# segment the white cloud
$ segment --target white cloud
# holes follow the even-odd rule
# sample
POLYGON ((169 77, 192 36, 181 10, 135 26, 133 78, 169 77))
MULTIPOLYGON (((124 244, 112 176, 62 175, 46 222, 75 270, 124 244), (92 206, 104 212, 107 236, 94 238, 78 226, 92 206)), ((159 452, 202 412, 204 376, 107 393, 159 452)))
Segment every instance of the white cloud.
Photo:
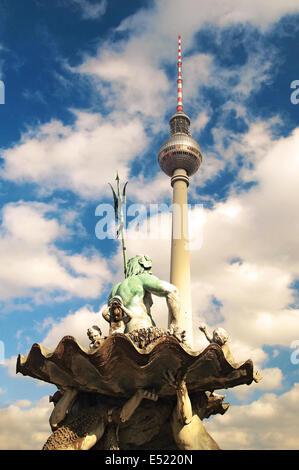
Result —
MULTIPOLYGON (((254 7, 255 1, 249 7, 243 2, 236 2, 232 0, 217 3, 217 7, 211 8, 206 3, 190 0, 183 4, 177 0, 169 1, 157 2, 154 8, 142 9, 122 22, 116 30, 129 32, 128 38, 113 42, 107 41, 101 42, 96 56, 85 56, 82 64, 72 70, 93 77, 93 82, 109 109, 128 113, 130 115, 140 114, 156 133, 161 131, 162 121, 166 110, 175 110, 176 92, 175 74, 170 84, 165 72, 165 65, 174 65, 177 55, 177 24, 183 37, 183 50, 184 102, 192 108, 206 109, 205 97, 199 95, 202 85, 211 87, 225 94, 227 102, 229 99, 236 109, 241 110, 242 101, 255 91, 271 77, 270 70, 275 62, 272 50, 267 49, 267 54, 261 49, 257 52, 243 41, 249 59, 237 69, 221 67, 213 55, 194 52, 190 56, 188 52, 194 48, 196 35, 203 25, 224 27, 240 21, 246 24, 250 21, 259 26, 270 24, 289 12, 299 11, 295 0, 269 10, 265 2, 260 2, 258 7, 254 7)), ((194 121, 196 129, 200 122, 194 121)))
POLYGON ((219 80, 215 65, 212 56, 207 54, 197 54, 197 53, 183 59, 183 68, 184 84, 183 86, 184 100, 194 100, 197 95, 199 90, 199 86, 206 85, 211 85, 212 83, 219 84, 219 80))
POLYGON ((209 114, 207 110, 203 110, 205 111, 201 111, 196 118, 192 120, 192 128, 193 132, 199 132, 204 129, 207 124, 208 123, 210 118, 209 114))
POLYGON ((249 2, 246 0, 241 0, 237 2, 233 0, 215 0, 211 3, 195 0, 187 0, 183 3, 179 0, 167 0, 162 2, 158 0, 155 3, 155 9, 151 10, 141 10, 132 16, 125 19, 120 26, 118 30, 142 31, 155 37, 159 31, 163 31, 164 35, 175 37, 178 33, 177 29, 179 24, 180 30, 180 34, 190 42, 195 31, 197 31, 206 23, 210 23, 218 25, 222 27, 238 23, 245 23, 249 22, 263 29, 268 27, 285 15, 299 13, 299 8, 296 0, 278 0, 274 3, 269 0, 252 0, 249 2))
POLYGON ((264 390, 276 390, 281 388, 282 386, 283 375, 282 371, 278 368, 267 368, 261 370, 261 375, 263 376, 263 380, 260 382, 260 386, 259 389, 264 390))
MULTIPOLYGON (((272 368, 258 369, 258 372, 261 374, 262 378, 261 382, 255 383, 253 382, 250 386, 244 385, 231 389, 231 393, 236 396, 239 400, 246 401, 254 392, 259 391, 270 391, 278 390, 282 388, 283 373, 278 367, 272 368)), ((253 361, 255 359, 251 356, 246 356, 252 357, 253 361)), ((258 364, 254 361, 255 365, 258 364)))
POLYGON ((69 335, 74 336, 81 345, 88 348, 90 341, 87 336, 87 329, 94 325, 99 325, 104 336, 108 334, 109 326, 103 319, 99 311, 95 313, 89 306, 85 306, 73 313, 71 312, 64 317, 59 319, 46 319, 45 326, 50 327, 49 331, 41 342, 44 347, 54 350, 63 336, 69 335))
MULTIPOLYGON (((140 11, 122 22, 117 30, 122 31, 128 29, 131 33, 127 39, 113 42, 102 40, 96 56, 85 56, 81 64, 72 71, 92 77, 92 84, 103 100, 103 108, 110 111, 106 117, 93 113, 74 111, 76 118, 73 128, 55 120, 39 126, 23 135, 20 143, 1 152, 5 163, 1 173, 4 178, 18 182, 35 182, 41 191, 52 191, 56 189, 70 189, 85 198, 97 198, 107 193, 107 183, 117 168, 123 179, 128 177, 132 161, 146 151, 150 142, 149 133, 159 134, 165 129, 164 114, 169 109, 175 110, 176 91, 175 76, 170 84, 166 74, 166 66, 174 64, 176 59, 177 24, 181 24, 183 39, 184 98, 192 109, 196 109, 197 115, 193 121, 194 131, 199 132, 213 116, 213 110, 201 94, 201 85, 212 87, 224 94, 226 101, 214 133, 215 142, 214 149, 209 149, 207 162, 201 173, 201 183, 214 176, 224 167, 223 159, 232 159, 239 147, 240 134, 236 136, 227 150, 222 141, 228 133, 224 130, 224 122, 229 106, 248 120, 243 102, 268 79, 274 64, 271 52, 255 52, 248 48, 248 61, 236 70, 221 67, 212 55, 194 53, 188 56, 188 52, 194 45, 194 38, 202 25, 211 22, 221 26, 240 20, 267 24, 284 14, 298 10, 295 2, 288 1, 269 9, 267 2, 253 2, 250 7, 243 2, 237 3, 231 0, 217 4, 215 9, 200 2, 191 0, 182 7, 181 2, 175 1, 157 2, 155 8, 140 11), (197 108, 204 110, 198 114, 197 108)), ((82 6, 91 3, 86 0, 74 0, 82 6)), ((90 4, 94 8, 101 4, 90 4)))
POLYGON ((31 296, 37 301, 45 301, 47 295, 53 294, 53 300, 63 294, 67 295, 87 297, 97 297, 103 284, 109 279, 109 274, 105 260, 101 259, 97 253, 70 255, 55 247, 55 243, 60 237, 64 237, 68 232, 67 227, 59 224, 58 220, 47 215, 54 211, 54 206, 32 202, 22 202, 7 204, 3 209, 3 216, 0 234, 0 252, 2 261, 0 269, 1 286, 0 291, 0 298, 5 299, 26 296, 31 296))
POLYGON ((97 3, 93 3, 88 0, 71 0, 71 4, 72 3, 76 6, 78 6, 81 10, 83 20, 84 19, 96 19, 103 16, 105 14, 107 7, 107 0, 101 0, 101 1, 97 3))
POLYGON ((55 207, 36 202, 33 202, 29 204, 24 203, 18 204, 8 204, 3 208, 2 223, 5 233, 10 235, 17 240, 23 243, 33 244, 38 246, 50 243, 66 234, 66 229, 64 226, 60 226, 57 220, 53 219, 47 219, 43 217, 46 213, 54 209, 55 207))
POLYGON ((213 295, 222 303, 221 314, 225 320, 225 325, 234 338, 251 342, 257 346, 264 344, 280 344, 289 345, 294 336, 294 330, 298 317, 298 310, 287 307, 294 302, 294 292, 290 286, 293 280, 298 277, 299 267, 297 234, 299 229, 297 219, 294 215, 298 213, 297 183, 299 175, 297 152, 299 137, 299 131, 295 130, 291 136, 274 140, 251 129, 243 139, 247 144, 248 156, 253 166, 246 170, 246 180, 253 180, 258 184, 246 192, 235 194, 233 190, 225 202, 215 204, 213 210, 206 210, 207 219, 204 228, 202 249, 194 255, 197 262, 193 264, 194 294, 193 308, 206 302, 209 306, 209 299, 213 295))
POLYGON ((272 394, 266 394, 256 401, 248 405, 236 406, 232 406, 224 416, 215 416, 206 426, 208 430, 218 443, 222 449, 232 449, 236 450, 243 449, 278 449, 298 449, 299 443, 299 439, 297 429, 298 414, 297 409, 299 394, 299 384, 295 384, 291 390, 279 396, 272 394))
MULTIPOLYGON (((105 95, 105 103, 110 109, 115 108, 129 115, 139 113, 148 117, 152 117, 160 118, 163 113, 164 103, 164 95, 168 91, 169 85, 164 71, 158 68, 155 62, 148 44, 141 45, 139 39, 138 42, 131 41, 116 48, 112 45, 104 47, 100 47, 96 58, 88 58, 75 71, 97 77, 107 86, 111 87, 105 95)), ((101 91, 102 84, 97 88, 101 91)))
POLYGON ((49 424, 49 417, 53 408, 53 404, 49 402, 49 398, 45 397, 33 405, 27 399, 23 400, 19 400, 6 408, 0 408, 0 449, 5 450, 40 450, 51 432, 49 424))
POLYGON ((142 151, 144 151, 147 144, 147 139, 139 118, 134 118, 129 121, 120 116, 105 120, 99 115, 87 113, 76 112, 76 121, 73 128, 56 121, 52 121, 24 135, 19 145, 4 151, 2 156, 6 162, 1 173, 3 177, 20 183, 26 181, 39 184, 43 189, 53 190, 57 188, 61 189, 71 189, 84 198, 95 198, 108 192, 107 182, 113 178, 117 169, 122 178, 126 178, 129 170, 129 162, 142 151))
POLYGON ((16 377, 16 370, 17 356, 12 356, 9 358, 5 358, 4 365, 7 369, 9 375, 13 377, 16 377))
POLYGON ((299 12, 298 3, 294 0, 278 1, 274 4, 269 0, 262 0, 264 1, 254 0, 249 3, 245 0, 242 0, 236 4, 233 0, 223 2, 223 14, 218 20, 220 25, 224 25, 241 22, 251 22, 262 28, 268 27, 272 23, 278 21, 282 16, 299 12))
POLYGON ((142 174, 136 178, 129 179, 128 192, 133 187, 133 194, 130 194, 130 198, 134 199, 143 204, 154 204, 161 203, 166 197, 170 198, 170 182, 169 180, 161 170, 154 179, 150 180, 145 180, 142 174))

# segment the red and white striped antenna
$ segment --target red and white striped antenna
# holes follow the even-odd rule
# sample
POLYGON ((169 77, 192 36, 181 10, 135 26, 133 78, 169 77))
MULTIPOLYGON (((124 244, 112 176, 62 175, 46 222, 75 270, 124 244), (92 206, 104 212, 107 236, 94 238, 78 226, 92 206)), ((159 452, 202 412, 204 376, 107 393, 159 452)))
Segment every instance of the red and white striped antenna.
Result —
POLYGON ((181 47, 181 37, 179 34, 178 39, 178 70, 177 89, 177 112, 183 112, 182 90, 182 66, 181 47))

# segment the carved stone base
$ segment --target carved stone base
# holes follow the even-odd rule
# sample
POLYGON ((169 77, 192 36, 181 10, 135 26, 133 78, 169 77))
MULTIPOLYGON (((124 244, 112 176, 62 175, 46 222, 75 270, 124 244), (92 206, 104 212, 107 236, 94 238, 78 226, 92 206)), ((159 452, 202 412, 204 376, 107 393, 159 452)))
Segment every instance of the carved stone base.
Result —
MULTIPOLYGON (((121 423, 119 419, 120 410, 126 400, 113 398, 97 394, 83 393, 79 394, 70 408, 66 417, 59 427, 50 436, 44 445, 42 450, 63 450, 80 448, 83 439, 91 433, 93 429, 103 423, 104 427, 103 435, 91 449, 96 450, 171 450, 178 449, 173 436, 171 426, 171 418, 176 402, 175 397, 163 398, 155 402, 143 400, 127 423, 121 423), (109 422, 109 410, 112 410, 112 422, 109 422)), ((223 403, 223 397, 212 397, 202 391, 190 396, 193 409, 200 419, 208 418, 211 414, 224 413, 228 409, 228 404, 223 403)))

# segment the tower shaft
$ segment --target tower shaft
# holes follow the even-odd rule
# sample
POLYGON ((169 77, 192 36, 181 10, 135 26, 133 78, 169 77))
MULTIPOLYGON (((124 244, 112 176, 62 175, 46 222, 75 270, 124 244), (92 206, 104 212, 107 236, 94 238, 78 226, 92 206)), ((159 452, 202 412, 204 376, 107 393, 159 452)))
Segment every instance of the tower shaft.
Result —
POLYGON ((182 169, 175 170, 171 179, 171 183, 173 188, 173 207, 172 226, 171 259, 170 282, 179 289, 181 306, 179 317, 177 321, 177 325, 186 331, 186 339, 191 346, 193 342, 192 312, 191 289, 190 260, 189 243, 188 212, 188 201, 187 190, 189 183, 189 179, 186 170, 182 169))

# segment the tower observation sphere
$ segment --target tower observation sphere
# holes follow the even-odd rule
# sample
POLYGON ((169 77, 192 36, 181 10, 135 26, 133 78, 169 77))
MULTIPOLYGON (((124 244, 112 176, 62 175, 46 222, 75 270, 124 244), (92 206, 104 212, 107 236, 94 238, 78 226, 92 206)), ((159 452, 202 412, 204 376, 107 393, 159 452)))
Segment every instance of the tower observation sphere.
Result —
POLYGON ((202 161, 202 153, 199 144, 190 136, 190 119, 184 112, 179 112, 172 116, 170 120, 170 136, 160 147, 158 158, 159 164, 162 170, 170 177, 172 177, 175 170, 180 169, 184 169, 188 176, 194 175, 199 168, 202 161))
POLYGON ((181 36, 179 36, 178 47, 178 67, 177 90, 177 111, 170 119, 170 137, 161 145, 158 156, 159 165, 164 172, 170 177, 172 177, 175 171, 180 169, 186 172, 187 178, 195 173, 198 169, 202 161, 202 154, 199 144, 190 136, 190 119, 183 111, 182 86, 182 68, 181 45, 181 36))

